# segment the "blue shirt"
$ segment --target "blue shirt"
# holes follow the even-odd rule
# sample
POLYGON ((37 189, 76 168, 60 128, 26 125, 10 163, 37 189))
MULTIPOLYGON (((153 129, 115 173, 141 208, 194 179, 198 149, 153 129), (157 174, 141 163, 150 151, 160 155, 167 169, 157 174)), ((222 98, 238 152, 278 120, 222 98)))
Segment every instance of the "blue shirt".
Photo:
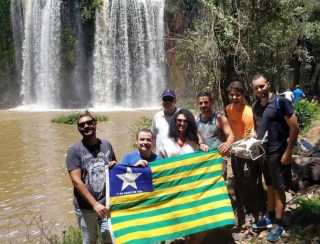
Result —
POLYGON ((300 100, 300 98, 304 96, 304 92, 303 94, 302 90, 298 89, 295 89, 293 92, 294 98, 294 102, 298 102, 296 101, 300 100))
POLYGON ((145 160, 149 162, 150 162, 161 159, 157 154, 153 153, 151 155, 149 158, 145 158, 141 157, 141 156, 137 150, 135 151, 133 151, 125 155, 121 163, 124 165, 130 166, 134 166, 135 163, 140 160, 145 160))

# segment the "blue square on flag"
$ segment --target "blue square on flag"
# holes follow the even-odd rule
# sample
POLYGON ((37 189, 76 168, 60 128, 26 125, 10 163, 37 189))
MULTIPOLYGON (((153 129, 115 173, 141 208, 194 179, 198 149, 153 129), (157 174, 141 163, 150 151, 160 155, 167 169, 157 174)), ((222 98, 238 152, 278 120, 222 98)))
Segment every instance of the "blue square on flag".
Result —
POLYGON ((152 175, 150 166, 144 168, 140 167, 132 167, 120 164, 116 164, 113 168, 109 170, 110 192, 110 197, 114 196, 118 196, 135 194, 145 192, 149 192, 153 191, 152 179, 152 175))

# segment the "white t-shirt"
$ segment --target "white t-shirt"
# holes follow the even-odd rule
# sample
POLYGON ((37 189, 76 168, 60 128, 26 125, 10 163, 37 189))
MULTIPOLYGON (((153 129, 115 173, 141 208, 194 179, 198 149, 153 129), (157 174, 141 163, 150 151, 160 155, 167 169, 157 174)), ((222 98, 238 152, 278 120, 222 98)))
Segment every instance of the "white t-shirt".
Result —
POLYGON ((196 142, 188 140, 186 142, 181 148, 176 141, 172 138, 166 138, 164 139, 163 140, 161 146, 159 150, 160 152, 160 156, 162 156, 165 158, 181 155, 198 151, 198 147, 196 143, 196 142))
POLYGON ((290 100, 289 101, 293 102, 293 92, 291 91, 287 91, 283 92, 283 93, 286 99, 290 100))
MULTIPOLYGON (((163 110, 156 113, 152 121, 152 125, 151 130, 154 135, 155 137, 156 135, 156 154, 159 154, 159 150, 163 139, 168 138, 169 126, 169 122, 171 118, 172 118, 174 114, 171 116, 165 116, 163 110)), ((179 110, 177 107, 176 112, 179 110)))

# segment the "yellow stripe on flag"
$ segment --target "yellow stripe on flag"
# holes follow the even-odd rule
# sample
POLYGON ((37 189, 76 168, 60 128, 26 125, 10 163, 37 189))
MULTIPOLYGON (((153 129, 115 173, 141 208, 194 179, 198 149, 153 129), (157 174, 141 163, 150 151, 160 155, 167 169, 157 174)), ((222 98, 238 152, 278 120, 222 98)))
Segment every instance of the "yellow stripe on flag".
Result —
MULTIPOLYGON (((149 230, 137 231, 133 233, 129 233, 118 238, 117 237, 117 241, 120 243, 128 242, 130 240, 134 240, 138 238, 143 238, 146 236, 154 236, 154 235, 158 236, 162 235, 167 234, 169 228, 165 227, 161 227, 163 228, 152 229, 154 230, 149 230)), ((215 214, 214 219, 211 215, 205 218, 200 219, 198 224, 200 224, 200 225, 204 222, 209 223, 214 221, 215 222, 221 221, 225 219, 230 219, 234 218, 234 217, 233 213, 224 213, 216 215, 215 214)), ((177 224, 176 225, 169 227, 176 232, 182 231, 186 229, 190 229, 191 231, 194 226, 194 222, 192 222, 188 224, 188 222, 177 224)))

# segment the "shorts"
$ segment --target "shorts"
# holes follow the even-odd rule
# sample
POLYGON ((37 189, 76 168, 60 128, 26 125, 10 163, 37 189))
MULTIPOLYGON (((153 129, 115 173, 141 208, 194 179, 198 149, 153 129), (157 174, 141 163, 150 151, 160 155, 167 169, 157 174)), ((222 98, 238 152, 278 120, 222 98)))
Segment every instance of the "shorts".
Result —
POLYGON ((282 151, 281 153, 267 154, 266 154, 262 160, 261 167, 265 181, 266 186, 271 186, 276 190, 284 191, 290 188, 292 182, 291 165, 291 164, 287 165, 283 165, 281 162, 281 158, 283 154, 282 151))
POLYGON ((95 244, 97 240, 98 236, 97 228, 100 227, 101 234, 103 243, 115 243, 115 239, 112 232, 110 225, 109 227, 108 218, 106 217, 102 219, 101 219, 95 211, 91 209, 82 209, 76 208, 75 211, 78 223, 82 233, 83 244, 95 244))

